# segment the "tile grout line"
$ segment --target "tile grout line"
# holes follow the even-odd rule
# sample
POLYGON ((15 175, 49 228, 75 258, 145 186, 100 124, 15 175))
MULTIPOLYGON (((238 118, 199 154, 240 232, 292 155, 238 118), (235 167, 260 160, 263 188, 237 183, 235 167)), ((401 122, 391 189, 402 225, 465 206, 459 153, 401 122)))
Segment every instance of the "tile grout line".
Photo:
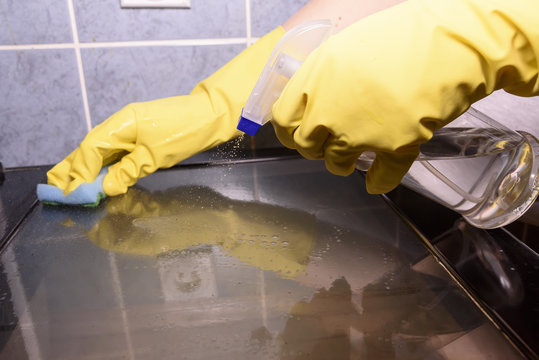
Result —
POLYGON ((74 10, 73 0, 67 0, 68 4, 70 20, 72 30, 73 40, 73 44, 75 52, 77 64, 82 96, 87 129, 88 133, 92 128, 91 119, 90 115, 87 92, 85 81, 84 70, 83 68, 79 41, 77 28, 74 10))
POLYGON ((59 43, 57 44, 39 44, 17 45, 0 45, 0 51, 11 51, 32 50, 40 50, 63 49, 74 49, 74 43, 59 43))
POLYGON ((77 46, 82 49, 95 48, 109 48, 132 47, 137 47, 168 46, 200 46, 223 45, 243 44, 249 42, 251 38, 241 38, 207 39, 193 39, 171 40, 158 40, 136 41, 120 41, 114 42, 84 43, 78 42, 77 44, 73 43, 43 44, 11 45, 0 45, 0 51, 19 50, 39 50, 62 49, 75 49, 77 46))
POLYGON ((250 0, 245 0, 246 23, 246 47, 250 46, 252 41, 251 26, 251 15, 250 0))

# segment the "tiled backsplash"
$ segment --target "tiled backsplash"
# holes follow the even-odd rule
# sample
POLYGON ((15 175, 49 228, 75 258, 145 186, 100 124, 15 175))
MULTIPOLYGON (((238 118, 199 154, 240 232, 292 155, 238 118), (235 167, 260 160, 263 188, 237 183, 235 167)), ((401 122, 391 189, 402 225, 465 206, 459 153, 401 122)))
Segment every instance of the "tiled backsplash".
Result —
MULTIPOLYGON (((119 0, 0 0, 0 161, 7 167, 53 164, 61 160, 78 145, 90 128, 100 123, 113 113, 129 103, 189 93, 195 84, 211 74, 244 49, 253 39, 261 36, 283 22, 308 0, 192 0, 190 9, 121 9, 119 0)), ((277 144, 271 131, 263 131, 260 143, 277 144)))
MULTIPOLYGON (((263 35, 284 21, 309 0, 191 0, 191 9, 122 9, 118 0, 0 0, 0 161, 7 167, 53 164, 61 160, 79 144, 89 129, 129 103, 177 95, 187 94, 195 84, 214 72, 241 51, 254 39, 263 35)), ((480 110, 515 129, 527 129, 539 137, 539 98, 518 98, 499 91, 475 105, 480 110)), ((257 146, 279 146, 270 126, 265 128, 254 138, 257 146)), ((242 146, 250 145, 247 137, 242 146)))

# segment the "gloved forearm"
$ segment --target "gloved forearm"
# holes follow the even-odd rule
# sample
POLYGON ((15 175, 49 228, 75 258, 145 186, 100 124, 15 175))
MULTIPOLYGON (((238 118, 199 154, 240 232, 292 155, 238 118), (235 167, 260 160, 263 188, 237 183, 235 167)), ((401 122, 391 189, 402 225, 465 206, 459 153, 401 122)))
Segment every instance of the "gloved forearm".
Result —
MULTIPOLYGON (((445 82, 463 87, 460 92, 464 94, 475 92, 477 97, 483 97, 500 88, 518 95, 530 96, 539 94, 538 70, 539 64, 539 2, 532 0, 518 0, 509 2, 501 0, 467 0, 447 1, 443 0, 425 1, 412 0, 409 5, 411 14, 418 22, 416 33, 424 34, 418 39, 426 59, 418 65, 429 65, 425 70, 426 75, 437 75, 445 82), (444 74, 441 69, 451 70, 444 74), (429 50, 437 50, 434 55, 429 50)), ((470 100, 475 102, 475 97, 471 95, 470 100)), ((437 82, 435 77, 430 81, 437 82)))
POLYGON ((48 173, 48 183, 63 189, 67 194, 84 182, 92 182, 99 172, 102 166, 118 160, 118 162, 110 166, 103 182, 103 188, 106 194, 111 196, 123 193, 140 178, 149 174, 160 168, 167 168, 190 156, 231 139, 240 133, 236 130, 237 119, 273 48, 285 31, 279 27, 259 40, 211 76, 197 85, 189 95, 168 98, 147 102, 130 104, 93 129, 86 137, 77 149, 48 173))
POLYGON ((307 158, 324 159, 329 171, 345 176, 353 171, 356 160, 363 151, 370 150, 376 152, 376 159, 367 174, 367 190, 373 193, 387 192, 398 184, 419 153, 419 145, 430 139, 434 130, 443 126, 467 110, 472 103, 500 88, 521 95, 538 95, 539 28, 537 18, 539 2, 532 0, 504 1, 498 0, 410 0, 358 22, 332 37, 312 54, 289 82, 273 109, 274 125, 279 139, 287 146, 295 148, 307 158))

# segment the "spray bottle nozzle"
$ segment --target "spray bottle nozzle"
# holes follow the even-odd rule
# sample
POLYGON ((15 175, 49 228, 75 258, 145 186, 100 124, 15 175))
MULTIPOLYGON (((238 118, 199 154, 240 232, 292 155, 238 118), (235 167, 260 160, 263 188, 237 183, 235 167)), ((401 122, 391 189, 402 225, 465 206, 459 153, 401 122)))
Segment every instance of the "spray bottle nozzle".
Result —
POLYGON ((302 64, 310 53, 320 45, 330 34, 332 28, 330 20, 316 20, 301 24, 288 31, 276 45, 242 112, 237 128, 250 135, 254 136, 260 127, 271 119, 273 105, 280 95, 288 81, 302 64))

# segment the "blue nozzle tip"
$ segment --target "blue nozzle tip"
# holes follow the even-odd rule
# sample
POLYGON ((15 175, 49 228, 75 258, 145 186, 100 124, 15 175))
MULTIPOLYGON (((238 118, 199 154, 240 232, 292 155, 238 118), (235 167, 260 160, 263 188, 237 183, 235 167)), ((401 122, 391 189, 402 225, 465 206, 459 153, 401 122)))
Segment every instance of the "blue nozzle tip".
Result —
POLYGON ((249 135, 254 136, 257 132, 261 126, 261 124, 259 124, 241 116, 240 115, 240 119, 238 123, 237 129, 249 135))

